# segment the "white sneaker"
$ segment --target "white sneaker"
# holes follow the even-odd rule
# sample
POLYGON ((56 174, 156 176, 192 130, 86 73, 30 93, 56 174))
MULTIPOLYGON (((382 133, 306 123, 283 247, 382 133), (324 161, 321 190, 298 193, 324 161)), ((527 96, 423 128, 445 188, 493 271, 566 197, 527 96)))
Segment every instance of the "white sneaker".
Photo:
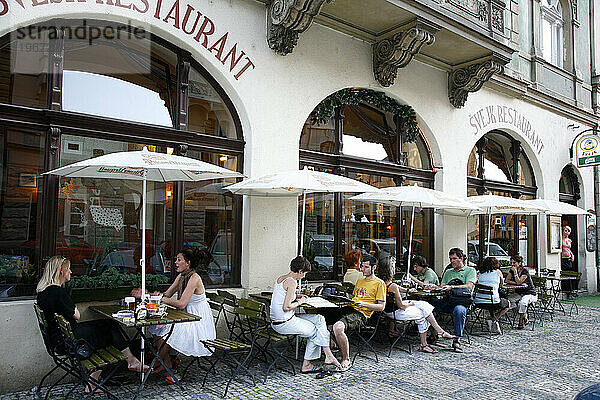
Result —
POLYGON ((488 330, 491 333, 493 333, 493 321, 489 320, 485 321, 487 322, 488 330))
POLYGON ((495 334, 501 335, 502 333, 500 326, 498 321, 494 321, 491 332, 495 334))

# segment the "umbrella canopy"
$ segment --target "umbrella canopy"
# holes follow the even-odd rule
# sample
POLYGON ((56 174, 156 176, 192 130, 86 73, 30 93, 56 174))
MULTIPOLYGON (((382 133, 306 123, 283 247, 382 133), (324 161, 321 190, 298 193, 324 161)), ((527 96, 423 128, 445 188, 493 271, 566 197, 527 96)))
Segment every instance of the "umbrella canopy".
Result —
POLYGON ((544 214, 548 208, 531 203, 525 200, 521 200, 509 197, 494 195, 481 195, 479 196, 473 196, 466 199, 471 205, 478 207, 481 211, 475 211, 471 212, 471 215, 478 214, 514 214, 529 215, 544 214))
POLYGON ((383 188, 371 193, 362 193, 349 199, 366 202, 373 202, 395 206, 404 206, 420 208, 432 208, 440 210, 447 209, 451 209, 477 211, 481 211, 478 207, 470 204, 463 199, 437 190, 420 187, 415 184, 414 186, 404 186, 383 188))
POLYGON ((574 206, 570 204, 554 200, 542 199, 536 199, 532 200, 525 200, 525 202, 533 204, 537 206, 543 207, 547 209, 546 214, 557 215, 587 215, 587 211, 579 207, 574 206))
POLYGON ((327 192, 371 192, 379 190, 375 187, 343 176, 317 171, 311 170, 305 168, 301 170, 284 171, 277 173, 265 175, 259 177, 246 179, 242 181, 224 188, 234 193, 242 195, 272 197, 291 197, 306 193, 327 192))
POLYGON ((212 164, 186 157, 161 153, 149 152, 145 146, 142 151, 121 152, 108 154, 80 161, 42 174, 50 174, 68 177, 101 178, 139 180, 145 180, 162 182, 179 181, 198 181, 221 178, 242 177, 242 174, 212 164))
POLYGON ((365 193, 349 198, 352 200, 367 202, 374 202, 399 207, 405 206, 412 207, 412 214, 409 241, 408 251, 407 274, 410 268, 412 248, 412 243, 414 216, 415 208, 433 208, 439 211, 444 210, 455 210, 462 213, 469 212, 481 211, 478 207, 471 205, 463 199, 448 194, 443 192, 418 186, 416 184, 412 186, 389 187, 380 189, 376 192, 370 193, 365 193))
POLYGON ((304 240, 304 221, 306 193, 365 192, 371 192, 379 190, 376 187, 342 176, 311 170, 306 167, 301 170, 284 171, 277 173, 265 175, 254 178, 250 178, 224 188, 236 194, 243 195, 270 197, 296 197, 303 194, 303 201, 300 252, 302 255, 304 240))

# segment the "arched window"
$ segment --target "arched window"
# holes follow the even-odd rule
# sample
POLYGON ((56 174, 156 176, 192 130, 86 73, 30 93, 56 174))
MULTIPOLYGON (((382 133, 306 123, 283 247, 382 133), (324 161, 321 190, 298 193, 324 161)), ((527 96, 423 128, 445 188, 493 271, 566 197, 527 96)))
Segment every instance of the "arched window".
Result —
MULTIPOLYGON (((524 199, 532 199, 536 197, 537 188, 531 164, 522 150, 521 143, 502 131, 492 131, 483 136, 472 150, 467 164, 468 186, 468 196, 491 194, 514 197, 524 199)), ((536 255, 537 244, 535 232, 535 216, 516 216, 496 214, 491 217, 490 254, 498 258, 505 271, 510 265, 510 255, 518 253, 523 256, 527 265, 537 265, 536 255)), ((480 242, 485 244, 488 220, 486 216, 469 217, 467 233, 468 243, 467 249, 469 261, 473 263, 479 263, 483 259, 487 246, 480 246, 480 242)))
POLYGON ((577 201, 581 198, 580 191, 579 182, 576 174, 572 165, 568 165, 563 168, 559 182, 559 200, 565 202, 575 205, 577 205, 577 201))
MULTIPOLYGON (((0 296, 31 295, 43 261, 56 253, 70 258, 74 275, 96 275, 110 268, 125 272, 137 272, 141 255, 141 183, 136 181, 77 178, 38 177, 41 173, 54 167, 113 152, 138 150, 145 146, 151 151, 182 154, 241 172, 244 143, 238 114, 224 91, 199 63, 192 59, 189 53, 150 33, 127 35, 138 28, 113 22, 85 20, 86 27, 109 33, 93 40, 74 33, 82 21, 68 20, 55 27, 49 22, 0 37, 0 74, 0 281, 15 285, 0 296), (36 41, 39 51, 26 53, 20 40, 36 41), (42 109, 53 109, 53 113, 44 113, 42 109)), ((236 285, 240 283, 241 197, 232 195, 221 188, 232 180, 191 183, 148 182, 146 233, 147 272, 174 277, 175 271, 173 261, 182 245, 191 246, 205 252, 207 261, 199 270, 206 285, 236 285)))
POLYGON ((564 60, 564 45, 565 41, 564 34, 564 30, 566 18, 564 18, 562 5, 560 0, 542 0, 540 4, 540 13, 541 19, 540 23, 541 37, 541 46, 543 58, 547 61, 560 68, 563 68, 564 60))
MULTIPOLYGON (((300 139, 300 164, 328 172, 342 174, 377 187, 417 184, 431 188, 434 176, 431 159, 427 144, 421 134, 413 141, 403 140, 402 125, 399 118, 391 112, 382 110, 375 104, 365 101, 358 104, 348 104, 337 107, 333 116, 323 123, 317 123, 314 112, 306 119, 300 139)), ((401 256, 407 254, 411 213, 409 209, 398 210, 394 207, 356 202, 349 199, 355 194, 315 194, 307 196, 305 228, 304 253, 314 265, 308 280, 338 279, 344 272, 342 256, 353 249, 363 254, 372 254, 381 259, 392 256, 399 259, 397 265, 402 266, 404 261, 401 256)), ((432 234, 432 212, 428 210, 416 210, 413 239, 413 254, 421 254, 431 261, 433 255, 432 234)), ((299 219, 303 203, 299 203, 299 219)))

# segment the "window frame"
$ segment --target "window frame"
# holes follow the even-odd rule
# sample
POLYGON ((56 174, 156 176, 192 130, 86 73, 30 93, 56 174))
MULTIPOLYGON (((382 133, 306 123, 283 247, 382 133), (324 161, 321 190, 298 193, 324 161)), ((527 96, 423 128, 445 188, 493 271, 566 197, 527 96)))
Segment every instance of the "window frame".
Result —
MULTIPOLYGON (((335 144, 333 153, 326 153, 302 149, 299 138, 299 165, 301 169, 305 167, 326 168, 332 169, 333 173, 346 176, 347 172, 352 172, 386 176, 393 178, 399 186, 406 180, 424 182, 427 187, 433 187, 436 171, 415 168, 401 164, 403 157, 399 157, 398 162, 380 161, 343 154, 341 143, 343 132, 344 106, 335 108, 332 118, 335 144)), ((334 230, 333 273, 335 278, 341 280, 343 273, 343 251, 342 240, 343 235, 342 224, 344 223, 342 214, 344 205, 343 193, 334 193, 334 230)), ((429 231, 429 238, 431 245, 425 257, 429 260, 433 260, 434 252, 435 225, 433 215, 433 210, 429 209, 431 225, 429 231)), ((396 254, 402 254, 402 221, 396 225, 396 254)), ((427 155, 429 159, 429 165, 434 166, 431 151, 427 155)), ((430 149, 425 138, 421 135, 421 139, 424 143, 426 149, 430 149)), ((374 109, 372 105, 364 104, 378 113, 382 111, 374 109)), ((397 210, 397 214, 403 215, 402 210, 397 210)), ((397 140, 400 148, 403 140, 397 140)))
MULTIPOLYGON (((30 129, 46 132, 46 139, 43 172, 56 168, 60 165, 60 143, 62 134, 128 142, 148 143, 154 145, 175 148, 175 153, 185 155, 188 148, 199 151, 227 154, 237 157, 237 172, 243 172, 245 142, 240 117, 230 98, 216 80, 190 53, 151 33, 150 40, 173 52, 177 57, 177 72, 174 77, 177 90, 175 104, 174 127, 160 126, 62 110, 62 99, 60 95, 62 84, 62 59, 64 52, 64 41, 60 34, 55 38, 51 38, 47 52, 49 67, 47 75, 47 99, 45 108, 33 108, 0 102, 0 123, 7 127, 30 129), (237 139, 221 137, 187 130, 185 115, 187 111, 187 81, 191 66, 213 87, 231 114, 237 139)), ((38 276, 41 276, 44 264, 55 252, 57 236, 58 176, 47 176, 38 179, 42 194, 38 206, 53 212, 42 213, 41 232, 55 232, 50 235, 41 235, 38 263, 38 276)), ((236 233, 232 249, 233 267, 236 271, 231 274, 231 283, 212 287, 241 287, 241 261, 243 196, 233 195, 235 210, 232 227, 236 233)), ((183 245, 183 228, 184 182, 173 182, 173 226, 171 240, 176 248, 183 245)), ((48 20, 43 23, 59 27, 68 25, 66 20, 48 20)), ((0 37, 0 46, 6 45, 10 40, 10 33, 0 37)), ((4 298, 0 302, 34 298, 34 296, 4 298)), ((85 20, 91 25, 101 25, 109 22, 100 20, 85 20)), ((176 273, 172 268, 171 280, 175 279, 176 273)))

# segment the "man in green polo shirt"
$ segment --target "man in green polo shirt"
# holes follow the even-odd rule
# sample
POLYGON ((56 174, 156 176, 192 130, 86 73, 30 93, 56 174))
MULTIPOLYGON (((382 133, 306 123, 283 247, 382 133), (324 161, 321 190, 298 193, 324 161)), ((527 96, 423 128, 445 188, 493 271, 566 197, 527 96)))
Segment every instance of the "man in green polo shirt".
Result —
MULTIPOLYGON (((440 288, 447 290, 464 287, 472 291, 477 279, 475 268, 464 265, 464 252, 459 248, 452 248, 449 252, 449 258, 451 267, 444 272, 442 279, 442 284, 440 288), (454 279, 459 279, 464 284, 458 285, 449 285, 447 284, 454 279)), ((453 348, 455 352, 463 352, 462 348, 460 344, 460 339, 463 335, 468 309, 462 305, 455 305, 449 304, 443 299, 435 299, 431 303, 437 311, 452 313, 454 325, 454 333, 457 338, 453 343, 453 348)))
POLYGON ((439 285, 439 279, 436 273, 431 269, 427 263, 425 258, 418 255, 413 258, 412 263, 412 269, 416 272, 416 276, 410 275, 411 280, 420 286, 424 286, 430 284, 435 286, 439 285))

